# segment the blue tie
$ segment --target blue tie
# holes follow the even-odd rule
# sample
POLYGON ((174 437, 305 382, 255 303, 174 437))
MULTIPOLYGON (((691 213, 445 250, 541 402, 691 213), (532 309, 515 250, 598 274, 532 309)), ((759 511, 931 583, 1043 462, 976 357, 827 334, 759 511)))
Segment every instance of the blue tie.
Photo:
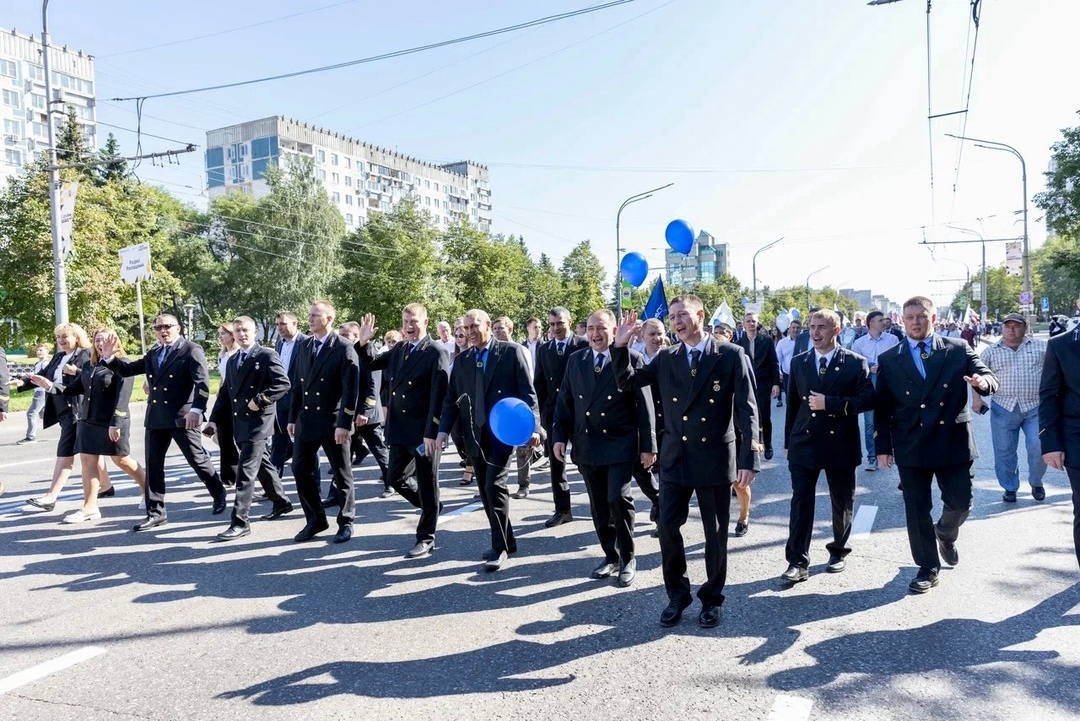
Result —
POLYGON ((158 363, 159 367, 161 367, 167 354, 168 349, 168 345, 163 345, 159 353, 158 359, 158 363))

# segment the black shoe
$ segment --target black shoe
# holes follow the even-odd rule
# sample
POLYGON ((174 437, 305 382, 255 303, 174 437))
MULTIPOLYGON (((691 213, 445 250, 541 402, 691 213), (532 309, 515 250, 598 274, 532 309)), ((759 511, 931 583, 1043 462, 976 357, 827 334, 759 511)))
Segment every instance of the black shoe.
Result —
POLYGON ((825 570, 829 573, 838 573, 843 572, 846 568, 846 561, 842 558, 836 555, 831 555, 825 570))
POLYGON ((738 537, 742 537, 748 534, 748 518, 746 522, 741 521, 737 521, 735 528, 734 535, 738 537))
POLYGON ((519 486, 517 490, 510 496, 514 499, 526 499, 529 494, 529 486, 519 486))
POLYGON ((764 452, 764 460, 772 460, 774 456, 774 452, 772 448, 767 448, 764 452))
POLYGON ((545 527, 550 528, 573 521, 572 513, 568 512, 556 511, 545 523, 545 527))
POLYGON ((1005 491, 1003 494, 1002 500, 1007 503, 1015 503, 1017 500, 1016 492, 1012 491, 1005 491))
POLYGON ((167 524, 167 517, 161 516, 148 516, 144 521, 134 526, 132 531, 137 532, 149 530, 167 524))
POLYGON ((930 589, 938 585, 938 573, 923 573, 921 571, 909 585, 909 589, 912 593, 921 594, 927 593, 930 589))
POLYGON ((788 569, 780 575, 780 579, 784 581, 792 584, 804 581, 808 579, 809 575, 808 569, 793 565, 789 565, 788 569))
POLYGON ((444 509, 444 503, 440 501, 438 506, 438 510, 437 515, 441 515, 443 513, 444 509))
POLYGON ((235 487, 235 480, 227 480, 223 478, 222 481, 223 488, 230 489, 235 487))
POLYGON ((34 509, 48 512, 55 510, 55 501, 51 503, 47 502, 43 502, 36 498, 32 498, 27 501, 26 505, 31 507, 34 509))
POLYGON ((1039 501, 1044 500, 1046 495, 1044 486, 1033 486, 1032 489, 1032 495, 1034 500, 1039 501))
POLYGON ((657 503, 653 503, 650 512, 650 522, 657 523, 659 516, 659 507, 657 503))
POLYGON ((783 407, 783 405, 784 405, 782 400, 778 400, 776 404, 776 407, 783 407))
POLYGON ((692 602, 688 599, 681 601, 671 601, 661 614, 659 624, 664 627, 672 627, 678 624, 681 620, 684 611, 692 602))
POLYGON ((238 539, 242 537, 250 535, 250 528, 246 526, 230 526, 227 530, 217 534, 217 538, 222 541, 228 541, 238 539))
POLYGON ((700 627, 705 628, 712 628, 717 626, 720 621, 720 607, 708 604, 704 604, 699 614, 698 622, 700 627))
POLYGON ((212 511, 212 515, 219 515, 225 512, 227 505, 227 500, 225 496, 214 500, 212 511))
POLYGON ((628 587, 633 583, 636 577, 636 559, 632 559, 620 567, 617 583, 619 587, 628 587))
POLYGON ((433 546, 433 542, 429 541, 422 541, 417 543, 405 554, 405 558, 410 559, 416 559, 430 556, 432 554, 433 546))
POLYGON ((938 548, 941 559, 951 566, 956 566, 959 561, 959 555, 954 542, 950 543, 938 538, 938 548))
POLYGON ((488 572, 499 571, 507 559, 507 551, 493 552, 490 557, 485 560, 484 566, 484 570, 488 572))
POLYGON ((111 486, 108 489, 97 492, 97 498, 101 498, 112 497, 116 494, 115 487, 111 486))
POLYGON ((650 537, 655 538, 659 538, 659 531, 658 527, 655 527, 650 534, 650 537))
POLYGON ((333 543, 338 544, 347 542, 352 538, 353 532, 353 527, 351 523, 347 523, 339 527, 339 528, 333 539, 333 543))
POLYGON ((340 505, 340 501, 336 495, 329 495, 321 501, 323 508, 331 508, 336 507, 340 505))
POLYGON ((590 575, 591 579, 602 579, 607 578, 616 573, 617 567, 616 563, 605 560, 592 571, 590 575))
POLYGON ((273 520, 278 518, 293 511, 294 507, 291 502, 287 502, 284 504, 279 506, 275 505, 270 512, 260 517, 263 520, 273 520))
POLYGON ((303 542, 311 540, 317 534, 330 528, 328 523, 325 518, 310 522, 294 537, 294 541, 299 542, 303 542))

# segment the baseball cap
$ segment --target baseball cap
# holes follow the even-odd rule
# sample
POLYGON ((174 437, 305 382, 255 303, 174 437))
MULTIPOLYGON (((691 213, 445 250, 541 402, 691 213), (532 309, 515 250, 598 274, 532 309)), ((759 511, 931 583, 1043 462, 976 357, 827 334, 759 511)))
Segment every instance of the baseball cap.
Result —
POLYGON ((1023 315, 1013 312, 1015 313, 1010 313, 1005 316, 1002 322, 1004 323, 1011 322, 1018 322, 1022 324, 1027 325, 1026 319, 1023 315))

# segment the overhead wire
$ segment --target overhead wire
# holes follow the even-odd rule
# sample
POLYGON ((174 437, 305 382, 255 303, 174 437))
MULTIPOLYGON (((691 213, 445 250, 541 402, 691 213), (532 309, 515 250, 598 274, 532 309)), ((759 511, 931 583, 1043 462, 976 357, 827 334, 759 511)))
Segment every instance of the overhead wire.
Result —
POLYGON ((927 0, 926 9, 926 43, 927 87, 927 116, 928 138, 930 198, 931 224, 936 224, 936 208, 933 139, 932 74, 931 18, 932 0, 927 0))
MULTIPOLYGON (((959 135, 966 136, 966 130, 970 114, 970 107, 976 57, 978 48, 979 32, 981 21, 981 0, 971 0, 971 16, 968 25, 969 34, 974 26, 974 38, 972 44, 970 66, 967 70, 966 93, 963 109, 963 113, 959 135)), ((965 142, 963 139, 959 139, 953 186, 953 205, 955 206, 958 184, 965 142)), ((965 49, 965 62, 967 59, 967 53, 965 49)))

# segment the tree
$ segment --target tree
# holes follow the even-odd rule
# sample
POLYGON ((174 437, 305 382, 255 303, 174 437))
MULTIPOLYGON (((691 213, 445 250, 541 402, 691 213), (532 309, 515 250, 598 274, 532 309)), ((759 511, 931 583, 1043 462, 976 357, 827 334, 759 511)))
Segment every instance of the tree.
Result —
POLYGON ((102 163, 98 168, 98 175, 101 182, 119 181, 125 179, 129 173, 126 161, 122 159, 119 142, 110 131, 104 149, 98 152, 102 163))
POLYGON ((574 247, 565 257, 560 269, 564 302, 562 304, 570 310, 572 318, 579 321, 587 319, 593 310, 606 307, 603 283, 605 274, 602 264, 592 250, 590 241, 586 240, 574 247))
POLYGON ((545 326, 547 316, 551 309, 562 304, 564 300, 561 278, 558 270, 547 254, 543 252, 522 280, 524 289, 524 298, 519 325, 522 325, 527 318, 534 316, 541 318, 545 326))
MULTIPOLYGON (((726 272, 715 281, 696 283, 691 286, 691 291, 703 301, 707 321, 723 302, 727 302, 735 319, 741 320, 743 313, 742 298, 750 295, 749 290, 742 286, 736 277, 726 272)), ((676 294, 673 289, 669 294, 669 300, 676 294)))
POLYGON ((1046 172, 1046 190, 1034 196, 1034 203, 1045 212, 1047 225, 1059 236, 1073 238, 1080 238, 1080 127, 1062 129, 1063 138, 1052 146, 1052 169, 1046 172))
POLYGON ((1080 296, 1080 246, 1075 239, 1056 236, 1049 239, 1038 249, 1031 253, 1036 296, 1049 298, 1051 313, 1058 314, 1072 315, 1075 309, 1075 302, 1080 296))
POLYGON ((442 239, 443 251, 445 255, 445 276, 447 284, 456 290, 458 308, 465 310, 475 308, 487 311, 494 319, 498 314, 520 319, 525 299, 523 279, 531 267, 531 263, 522 243, 516 237, 491 236, 464 222, 460 222, 449 227, 442 239))
MULTIPOLYGON (((1022 278, 1009 275, 1005 267, 997 267, 987 269, 987 281, 986 304, 989 316, 996 317, 1016 311, 1023 286, 1022 278)), ((981 284, 981 276, 976 276, 964 285, 952 301, 952 306, 959 314, 964 312, 969 304, 977 315, 982 302, 972 300, 974 287, 981 284)), ((947 310, 939 309, 938 316, 947 315, 947 310)))
MULTIPOLYGON (((59 134, 56 140, 56 149, 58 165, 71 165, 92 162, 94 154, 87 144, 83 128, 79 123, 75 108, 69 105, 59 134)), ((94 179, 98 176, 96 169, 92 167, 75 168, 75 173, 79 179, 94 179)))

